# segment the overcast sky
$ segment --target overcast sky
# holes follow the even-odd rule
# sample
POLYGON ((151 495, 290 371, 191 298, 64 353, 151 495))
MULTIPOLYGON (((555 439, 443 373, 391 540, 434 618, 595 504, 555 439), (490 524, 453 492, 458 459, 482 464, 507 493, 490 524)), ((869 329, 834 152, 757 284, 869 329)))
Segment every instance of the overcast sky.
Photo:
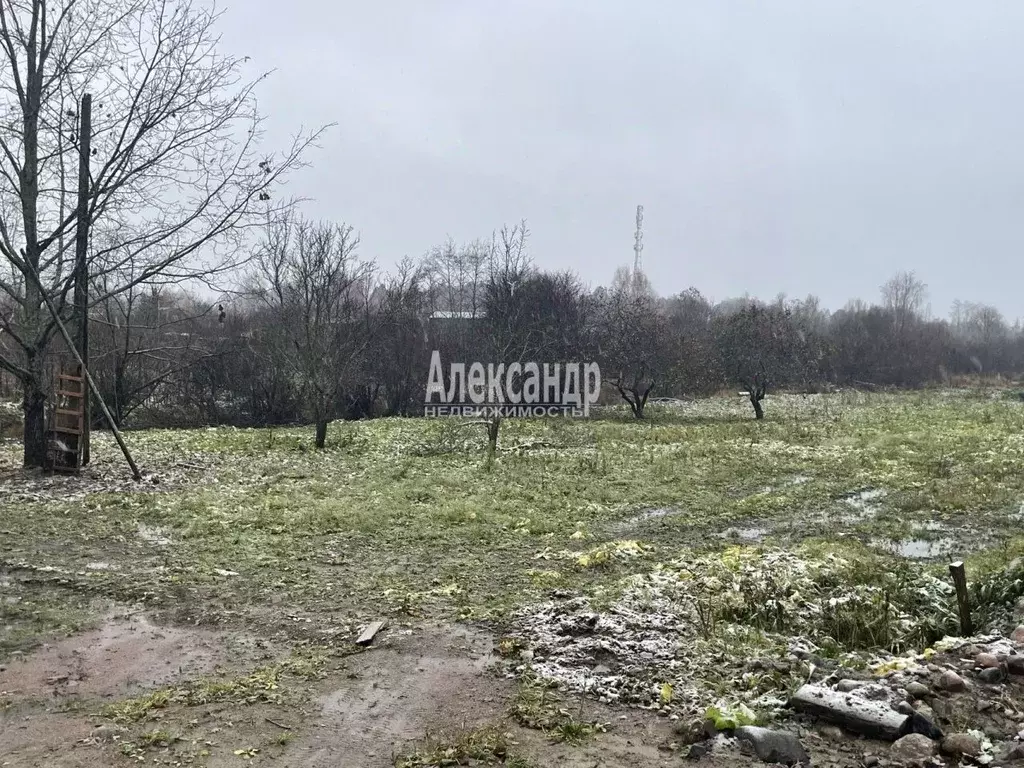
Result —
POLYGON ((259 90, 273 140, 281 141, 299 126, 336 122, 307 168, 293 178, 290 193, 313 198, 305 213, 350 223, 363 235, 363 253, 389 268, 404 255, 418 256, 450 236, 464 242, 525 217, 532 233, 531 254, 541 268, 576 270, 592 285, 608 282, 617 266, 632 263, 635 206, 645 205, 643 265, 661 295, 695 286, 715 301, 737 295, 816 294, 833 310, 854 297, 877 300, 880 284, 898 269, 914 270, 928 283, 933 314, 945 316, 954 298, 995 303, 1011 320, 1024 315, 1024 118, 1024 2, 780 0, 642 2, 570 0, 222 0, 224 45, 274 74, 259 90))

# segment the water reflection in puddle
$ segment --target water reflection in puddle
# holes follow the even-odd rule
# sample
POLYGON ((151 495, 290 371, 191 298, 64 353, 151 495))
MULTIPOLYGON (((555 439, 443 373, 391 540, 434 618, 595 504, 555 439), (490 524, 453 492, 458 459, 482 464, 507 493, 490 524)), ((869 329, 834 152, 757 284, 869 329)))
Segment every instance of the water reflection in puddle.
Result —
POLYGON ((917 538, 913 538, 894 541, 877 539, 871 541, 874 546, 894 551, 901 556, 910 559, 932 559, 948 554, 953 550, 957 543, 955 539, 949 538, 934 539, 930 540, 917 538))
POLYGON ((746 541, 761 541, 772 531, 769 528, 760 526, 748 526, 746 527, 731 527, 722 531, 719 536, 723 538, 738 539, 746 541))

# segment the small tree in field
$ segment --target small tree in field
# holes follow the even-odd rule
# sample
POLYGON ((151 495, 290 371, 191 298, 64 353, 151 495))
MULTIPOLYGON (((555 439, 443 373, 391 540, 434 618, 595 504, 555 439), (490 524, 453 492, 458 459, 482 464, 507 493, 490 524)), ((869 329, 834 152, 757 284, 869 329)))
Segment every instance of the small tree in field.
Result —
POLYGON ((374 333, 367 323, 373 265, 359 260, 355 253, 360 241, 350 226, 308 222, 288 215, 270 225, 266 243, 255 258, 255 293, 271 314, 272 330, 267 339, 267 354, 284 361, 296 377, 306 413, 315 424, 315 447, 322 450, 325 446, 328 424, 336 416, 345 388, 351 385, 362 357, 374 333))
POLYGON ((608 377, 637 419, 643 418, 647 400, 654 389, 665 376, 671 364, 667 347, 668 338, 666 318, 660 311, 652 288, 644 273, 622 269, 617 274, 611 290, 603 298, 599 312, 601 317, 600 356, 602 368, 608 371, 608 377))
POLYGON ((719 315, 714 321, 715 335, 726 375, 744 388, 758 420, 764 417, 763 401, 770 387, 790 384, 803 378, 801 373, 807 364, 806 344, 791 320, 791 312, 780 302, 770 305, 763 305, 756 302, 747 303, 737 310, 719 315))

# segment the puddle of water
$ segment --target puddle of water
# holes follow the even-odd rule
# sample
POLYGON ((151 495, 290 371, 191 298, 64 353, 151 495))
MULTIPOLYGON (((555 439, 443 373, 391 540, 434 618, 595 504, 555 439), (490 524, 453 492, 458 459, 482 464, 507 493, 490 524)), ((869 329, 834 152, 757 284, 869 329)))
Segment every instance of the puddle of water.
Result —
POLYGON ((931 540, 912 538, 896 542, 878 539, 871 541, 876 546, 887 549, 895 549, 896 553, 908 559, 933 559, 949 553, 956 545, 956 539, 946 538, 931 540))
POLYGON ((888 493, 883 489, 872 488, 852 493, 843 499, 844 502, 858 512, 860 517, 868 518, 876 516, 881 510, 880 506, 876 502, 885 497, 888 493))
POLYGON ((662 507, 660 508, 653 508, 645 511, 631 518, 631 522, 638 523, 643 521, 671 516, 678 514, 682 511, 675 507, 662 507))
POLYGON ((759 526, 749 526, 745 527, 731 527, 724 530, 718 535, 723 538, 729 538, 740 539, 746 541, 761 541, 771 532, 770 528, 759 526))
POLYGON ((349 677, 340 688, 320 696, 321 716, 329 726, 321 733, 304 736, 295 747, 304 765, 379 765, 382 755, 388 755, 408 740, 422 738, 425 731, 474 727, 499 715, 504 698, 512 694, 510 682, 497 680, 487 669, 497 660, 491 653, 495 641, 492 636, 457 626, 440 625, 418 629, 412 637, 381 635, 373 652, 351 657, 349 677))
POLYGON ((654 508, 646 509, 631 517, 612 526, 615 531, 619 532, 623 532, 631 530, 642 524, 655 520, 671 517, 682 513, 682 510, 676 507, 660 507, 654 508))

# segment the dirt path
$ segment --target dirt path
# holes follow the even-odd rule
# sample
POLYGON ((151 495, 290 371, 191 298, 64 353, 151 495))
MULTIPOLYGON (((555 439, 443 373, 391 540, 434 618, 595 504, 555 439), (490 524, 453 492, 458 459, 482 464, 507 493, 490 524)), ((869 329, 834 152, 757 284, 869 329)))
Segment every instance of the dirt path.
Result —
MULTIPOLYGON (((531 767, 613 768, 678 766, 683 749, 670 721, 639 710, 585 703, 586 719, 605 723, 607 730, 575 746, 553 741, 548 734, 519 726, 508 715, 518 684, 497 670, 493 635, 465 625, 426 623, 386 628, 367 652, 347 657, 321 680, 281 698, 251 696, 208 703, 168 704, 153 708, 137 723, 119 727, 103 707, 210 676, 226 681, 288 651, 269 641, 237 633, 156 625, 143 614, 111 613, 97 628, 48 645, 27 656, 16 656, 0 667, 0 767, 92 768, 97 765, 126 766, 143 762, 160 765, 199 765, 215 768, 244 765, 295 768, 389 768, 397 758, 439 743, 454 743, 481 728, 499 731, 508 744, 508 755, 531 767)), ((805 744, 825 765, 860 765, 859 755, 840 753, 809 733, 805 744)), ((729 745, 691 764, 716 768, 756 764, 729 745)))
POLYGON ((156 625, 143 615, 122 612, 108 616, 97 628, 45 646, 26 656, 16 656, 0 668, 0 766, 66 767, 137 764, 129 754, 153 732, 169 735, 135 751, 158 764, 234 765, 272 765, 308 768, 385 768, 429 740, 459 739, 460 735, 488 725, 503 729, 515 751, 536 765, 606 766, 669 765, 671 755, 657 748, 672 736, 669 724, 652 717, 647 725, 633 713, 601 712, 611 731, 580 747, 553 744, 544 734, 515 726, 506 715, 517 684, 494 671, 493 636, 462 625, 430 624, 386 629, 369 651, 346 659, 343 667, 309 689, 305 703, 270 707, 265 703, 229 702, 212 706, 160 706, 136 726, 120 727, 103 714, 105 705, 220 672, 226 677, 281 652, 269 643, 235 633, 156 625))

